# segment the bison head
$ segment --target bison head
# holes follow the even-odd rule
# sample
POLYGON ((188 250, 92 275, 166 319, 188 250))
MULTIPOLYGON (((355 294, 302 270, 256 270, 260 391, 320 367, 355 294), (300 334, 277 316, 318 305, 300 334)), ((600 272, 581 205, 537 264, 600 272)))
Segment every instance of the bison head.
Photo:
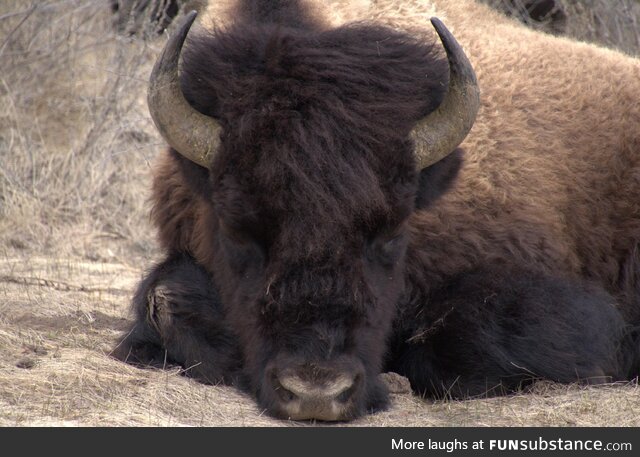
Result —
POLYGON ((331 30, 294 28, 280 25, 238 23, 225 30, 205 32, 191 39, 185 50, 181 75, 177 68, 182 46, 196 13, 190 14, 167 44, 152 73, 149 94, 150 111, 159 130, 185 166, 207 178, 199 196, 207 203, 208 213, 192 235, 194 256, 210 271, 226 310, 227 324, 240 339, 246 375, 259 403, 275 416, 296 419, 344 420, 385 406, 387 393, 378 380, 395 309, 405 287, 403 272, 410 214, 442 192, 459 166, 459 155, 451 155, 470 129, 478 108, 478 92, 473 70, 457 42, 438 19, 432 21, 444 45, 449 63, 438 57, 437 49, 389 28, 358 24, 331 30))

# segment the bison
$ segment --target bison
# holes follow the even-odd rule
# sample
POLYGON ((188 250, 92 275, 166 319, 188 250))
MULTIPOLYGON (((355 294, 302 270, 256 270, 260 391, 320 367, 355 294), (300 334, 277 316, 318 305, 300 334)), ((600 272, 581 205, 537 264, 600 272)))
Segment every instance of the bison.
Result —
POLYGON ((133 296, 134 324, 113 352, 117 358, 140 365, 180 364, 188 375, 207 383, 231 383, 251 393, 264 410, 277 418, 348 420, 386 407, 389 397, 379 374, 390 370, 407 376, 415 393, 456 398, 514 392, 537 379, 592 383, 630 379, 639 373, 637 329, 640 303, 640 63, 622 54, 530 31, 469 0, 385 0, 315 4, 310 0, 245 1, 212 6, 214 22, 192 34, 182 47, 196 13, 188 14, 166 45, 151 75, 148 99, 151 115, 170 147, 155 170, 152 215, 166 258, 149 272, 133 296))

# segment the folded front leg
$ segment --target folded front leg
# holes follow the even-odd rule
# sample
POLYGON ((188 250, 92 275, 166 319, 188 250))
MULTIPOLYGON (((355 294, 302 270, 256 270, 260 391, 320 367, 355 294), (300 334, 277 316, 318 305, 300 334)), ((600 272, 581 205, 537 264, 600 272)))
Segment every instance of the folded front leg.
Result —
POLYGON ((478 269, 452 278, 444 285, 431 293, 415 308, 403 309, 396 325, 388 368, 408 377, 414 390, 424 395, 459 398, 481 395, 494 395, 513 392, 539 378, 566 383, 572 382, 599 383, 623 379, 628 376, 634 350, 629 330, 616 306, 616 300, 599 286, 575 280, 549 277, 542 274, 513 268, 497 267, 478 269))
POLYGON ((224 311, 213 283, 208 273, 188 255, 177 255, 169 258, 155 267, 139 285, 132 304, 135 320, 130 330, 112 352, 114 357, 135 365, 161 367, 171 364, 177 364, 184 368, 186 375, 211 384, 232 382, 241 368, 242 359, 235 337, 226 326, 224 311))

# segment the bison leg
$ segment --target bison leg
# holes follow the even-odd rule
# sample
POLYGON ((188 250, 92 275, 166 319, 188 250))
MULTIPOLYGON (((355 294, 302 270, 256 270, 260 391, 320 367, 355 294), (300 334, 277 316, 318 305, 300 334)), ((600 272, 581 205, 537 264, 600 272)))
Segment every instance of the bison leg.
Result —
POLYGON ((458 276, 436 291, 417 309, 403 311, 398 319, 391 349, 391 358, 388 368, 408 377, 414 390, 424 395, 459 398, 481 395, 496 395, 515 391, 537 379, 545 379, 560 382, 580 382, 595 383, 619 380, 628 376, 634 355, 632 338, 612 296, 597 286, 582 282, 548 277, 538 273, 502 268, 486 268, 458 276))
POLYGON ((111 356, 135 365, 161 367, 171 364, 177 364, 183 367, 186 375, 207 383, 230 383, 239 371, 241 359, 235 337, 224 325, 224 314, 216 291, 208 274, 189 256, 174 256, 155 267, 139 285, 132 303, 135 319, 131 329, 113 351, 111 356))

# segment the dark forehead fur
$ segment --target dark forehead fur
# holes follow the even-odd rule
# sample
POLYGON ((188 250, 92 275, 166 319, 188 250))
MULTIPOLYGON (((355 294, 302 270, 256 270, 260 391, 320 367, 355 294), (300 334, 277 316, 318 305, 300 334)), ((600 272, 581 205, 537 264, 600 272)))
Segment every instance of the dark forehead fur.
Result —
POLYGON ((438 106, 447 84, 448 68, 434 44, 425 43, 388 28, 361 23, 325 30, 305 19, 301 28, 277 24, 242 21, 225 30, 199 31, 190 39, 183 54, 182 85, 186 98, 200 111, 219 120, 223 128, 222 149, 213 166, 212 187, 222 215, 240 224, 270 226, 280 239, 308 244, 302 238, 323 243, 334 237, 344 238, 344 231, 353 231, 354 223, 373 230, 380 226, 392 226, 407 216, 412 209, 416 178, 414 158, 408 135, 415 122, 438 106))

